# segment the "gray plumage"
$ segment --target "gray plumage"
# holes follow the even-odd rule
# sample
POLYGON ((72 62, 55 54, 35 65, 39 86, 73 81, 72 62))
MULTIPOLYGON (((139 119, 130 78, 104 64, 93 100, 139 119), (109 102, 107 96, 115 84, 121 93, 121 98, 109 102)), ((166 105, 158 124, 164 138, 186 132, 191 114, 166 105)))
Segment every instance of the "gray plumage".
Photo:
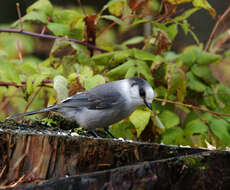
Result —
POLYGON ((39 110, 21 114, 17 114, 10 117, 7 119, 13 119, 19 117, 40 113, 51 111, 60 113, 69 118, 75 119, 78 124, 88 129, 101 128, 107 127, 112 124, 117 122, 125 118, 131 114, 139 105, 147 105, 151 110, 151 104, 154 97, 154 92, 150 84, 143 79, 135 77, 121 80, 107 83, 96 87, 86 91, 78 93, 64 100, 59 104, 58 104, 39 110))

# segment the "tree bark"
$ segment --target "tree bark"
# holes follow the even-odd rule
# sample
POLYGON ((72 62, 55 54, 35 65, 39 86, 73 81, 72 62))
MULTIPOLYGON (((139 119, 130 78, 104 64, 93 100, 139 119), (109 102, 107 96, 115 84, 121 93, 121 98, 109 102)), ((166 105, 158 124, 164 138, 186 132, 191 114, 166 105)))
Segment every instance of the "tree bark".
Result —
POLYGON ((26 124, 8 123, 0 123, 0 187, 4 188, 17 187, 21 189, 47 189, 71 189, 72 186, 82 189, 100 189, 104 187, 106 189, 126 189, 126 186, 132 189, 148 189, 154 187, 157 189, 167 189, 166 187, 170 187, 169 189, 177 189, 183 184, 196 184, 201 185, 213 179, 214 176, 218 177, 223 170, 224 175, 229 174, 229 152, 212 152, 205 149, 198 149, 183 147, 161 145, 157 144, 109 139, 95 138, 80 136, 71 136, 71 133, 42 126, 35 126, 26 124), (217 162, 218 158, 222 163, 217 162), (203 183, 198 183, 200 179, 203 183), (145 183, 150 184, 145 187, 145 183), (27 185, 25 184, 36 184, 34 185, 27 185), (226 169, 223 165, 226 164, 226 169))

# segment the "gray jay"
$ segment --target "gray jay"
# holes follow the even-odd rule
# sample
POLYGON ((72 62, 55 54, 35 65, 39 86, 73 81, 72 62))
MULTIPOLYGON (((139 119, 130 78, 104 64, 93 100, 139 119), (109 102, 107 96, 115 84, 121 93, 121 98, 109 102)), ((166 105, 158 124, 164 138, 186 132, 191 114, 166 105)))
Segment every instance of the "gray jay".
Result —
POLYGON ((54 112, 58 112, 64 115, 65 117, 73 119, 81 126, 89 130, 92 130, 96 128, 106 128, 110 125, 115 123, 125 118, 131 114, 137 107, 141 105, 145 105, 149 108, 152 109, 151 105, 154 97, 154 93, 153 89, 149 83, 143 79, 135 77, 106 83, 95 87, 89 90, 84 91, 76 94, 64 100, 60 103, 46 108, 30 112, 19 114, 14 115, 9 117, 8 119, 12 119, 23 116, 52 111, 54 112))

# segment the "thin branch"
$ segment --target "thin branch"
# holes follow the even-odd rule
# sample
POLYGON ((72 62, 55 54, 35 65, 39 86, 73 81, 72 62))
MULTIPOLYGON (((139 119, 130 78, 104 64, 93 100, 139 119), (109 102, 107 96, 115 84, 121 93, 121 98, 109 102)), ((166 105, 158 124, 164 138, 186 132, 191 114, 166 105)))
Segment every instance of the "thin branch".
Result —
MULTIPOLYGON (((17 90, 16 88, 13 93, 14 94, 10 96, 6 96, 8 97, 2 102, 1 101, 0 110, 3 111, 4 111, 5 108, 9 103, 12 98, 16 96, 15 95, 17 90)), ((1 179, 1 174, 0 177, 1 179)))
POLYGON ((0 86, 6 87, 13 86, 19 88, 17 87, 22 87, 25 85, 21 84, 18 84, 14 82, 0 82, 0 86))
MULTIPOLYGON (((45 34, 41 34, 30 32, 23 31, 15 29, 10 29, 0 28, 0 33, 2 32, 13 33, 17 33, 26 35, 35 37, 51 39, 55 40, 58 39, 63 39, 63 37, 59 37, 51 35, 45 34)), ((83 45, 90 48, 103 52, 108 52, 107 50, 103 49, 100 48, 88 43, 78 40, 71 39, 67 38, 65 38, 65 40, 79 44, 83 45)))
POLYGON ((30 100, 26 106, 24 110, 24 114, 26 112, 29 107, 32 103, 33 101, 40 91, 42 87, 38 87, 40 88, 36 89, 32 95, 31 99, 30 100))
MULTIPOLYGON (((122 21, 128 18, 140 18, 148 16, 155 16, 157 15, 150 14, 142 15, 144 14, 141 14, 137 15, 130 15, 121 17, 120 20, 122 20, 122 21)), ((97 37, 98 37, 107 30, 111 28, 115 25, 119 23, 114 22, 112 23, 100 31, 98 32, 97 37)))
POLYGON ((19 20, 19 24, 21 32, 23 29, 23 27, 21 15, 20 4, 18 3, 16 3, 17 12, 19 20))
MULTIPOLYGON (((1 87, 6 87, 13 86, 19 88, 20 87, 24 87, 26 85, 26 81, 22 81, 21 84, 18 84, 14 82, 4 82, 0 81, 0 87, 3 86, 1 87)), ((49 79, 45 80, 43 80, 39 86, 40 87, 51 87, 46 85, 46 84, 53 83, 53 80, 49 79)))
POLYGON ((162 102, 170 103, 182 106, 187 107, 194 110, 198 110, 198 111, 210 113, 210 114, 220 116, 226 116, 230 117, 230 114, 224 113, 219 113, 205 109, 195 106, 189 104, 185 104, 180 102, 168 100, 159 98, 154 98, 154 100, 162 102))
POLYGON ((224 13, 217 21, 215 25, 209 38, 205 48, 205 51, 208 51, 210 47, 211 43, 215 37, 218 29, 220 27, 222 27, 223 23, 224 19, 225 21, 226 15, 227 17, 230 13, 230 7, 228 7, 228 8, 224 13))
POLYGON ((78 0, 78 3, 80 7, 83 12, 84 16, 87 16, 87 14, 84 8, 81 3, 81 0, 78 0))

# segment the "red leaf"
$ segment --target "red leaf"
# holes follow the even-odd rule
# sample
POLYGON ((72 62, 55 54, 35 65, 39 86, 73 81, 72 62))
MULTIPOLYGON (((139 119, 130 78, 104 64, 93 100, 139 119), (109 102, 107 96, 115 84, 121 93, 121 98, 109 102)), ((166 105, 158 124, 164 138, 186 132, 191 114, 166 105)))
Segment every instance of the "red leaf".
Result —
POLYGON ((129 0, 128 3, 128 4, 132 11, 132 13, 136 10, 141 11, 141 10, 145 4, 146 5, 148 2, 148 0, 129 0))

